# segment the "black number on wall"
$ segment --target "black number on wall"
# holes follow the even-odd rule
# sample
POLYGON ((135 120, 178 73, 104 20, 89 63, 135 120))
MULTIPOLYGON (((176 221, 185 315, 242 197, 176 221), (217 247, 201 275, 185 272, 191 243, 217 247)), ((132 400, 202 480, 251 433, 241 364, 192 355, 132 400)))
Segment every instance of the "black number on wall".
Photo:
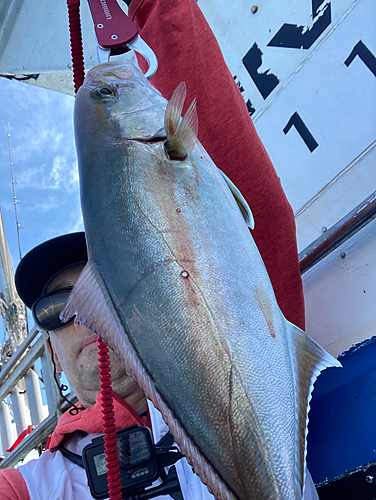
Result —
POLYGON ((311 152, 313 152, 318 146, 318 144, 305 124, 298 113, 296 111, 291 117, 283 130, 286 135, 293 125, 311 152))
MULTIPOLYGON (((305 27, 287 23, 283 24, 282 26, 276 34, 267 45, 274 47, 279 47, 303 49, 309 49, 312 45, 321 35, 331 23, 331 3, 328 3, 324 8, 321 14, 309 30, 305 27)), ((319 15, 318 10, 325 0, 312 0, 312 18, 314 19, 319 15)))
MULTIPOLYGON (((249 98, 246 102, 246 106, 251 117, 255 111, 255 109, 252 104, 249 98)), ((234 79, 241 93, 243 94, 245 89, 244 88, 241 83, 237 78, 237 74, 236 76, 235 74, 234 79)))
POLYGON ((242 60, 244 65, 255 84, 262 96, 264 100, 265 100, 279 83, 279 79, 273 73, 269 73, 269 70, 261 73, 258 72, 258 68, 262 65, 262 57, 263 53, 256 43, 254 43, 242 60))
POLYGON ((376 58, 372 52, 368 49, 364 43, 360 40, 354 47, 348 58, 344 62, 347 67, 352 63, 356 56, 358 56, 376 77, 376 58))

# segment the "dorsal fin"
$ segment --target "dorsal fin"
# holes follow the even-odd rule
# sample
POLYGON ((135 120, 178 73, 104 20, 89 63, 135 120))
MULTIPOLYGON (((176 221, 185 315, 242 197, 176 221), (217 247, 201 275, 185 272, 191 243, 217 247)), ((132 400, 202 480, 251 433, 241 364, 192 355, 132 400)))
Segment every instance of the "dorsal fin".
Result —
POLYGON ((184 159, 192 150, 197 139, 198 131, 198 120, 196 108, 196 98, 191 104, 179 125, 179 121, 183 106, 186 94, 186 90, 185 83, 181 83, 175 90, 166 108, 165 121, 165 127, 167 138, 166 144, 166 149, 171 159, 184 159))
POLYGON ((255 224, 252 212, 247 202, 239 190, 229 178, 221 171, 220 171, 226 183, 235 199, 236 202, 242 214, 245 221, 250 228, 254 229, 255 224))

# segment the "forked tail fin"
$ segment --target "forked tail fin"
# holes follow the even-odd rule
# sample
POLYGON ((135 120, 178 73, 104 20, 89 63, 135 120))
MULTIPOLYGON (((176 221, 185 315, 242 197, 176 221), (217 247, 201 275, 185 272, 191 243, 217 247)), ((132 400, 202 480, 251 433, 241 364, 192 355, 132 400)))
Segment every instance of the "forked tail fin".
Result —
POLYGON ((304 486, 306 460, 307 448, 306 444, 308 431, 308 414, 312 397, 313 387, 316 380, 320 373, 327 368, 332 367, 342 367, 341 363, 326 351, 310 337, 298 327, 287 321, 291 339, 290 346, 292 359, 294 360, 294 369, 296 404, 296 429, 297 429, 295 449, 296 457, 296 475, 295 480, 296 488, 296 492, 304 493, 303 484, 304 486))

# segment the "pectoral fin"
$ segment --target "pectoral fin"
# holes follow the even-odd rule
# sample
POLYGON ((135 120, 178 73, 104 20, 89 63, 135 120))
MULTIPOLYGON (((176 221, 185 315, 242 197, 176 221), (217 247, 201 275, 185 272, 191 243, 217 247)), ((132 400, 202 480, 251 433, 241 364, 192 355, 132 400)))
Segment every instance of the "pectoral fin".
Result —
POLYGON ((198 133, 198 120, 196 108, 196 99, 192 102, 179 125, 179 121, 183 107, 186 95, 186 84, 182 82, 175 90, 166 108, 165 121, 165 127, 167 138, 165 146, 168 153, 171 159, 182 160, 191 152, 197 139, 198 133))
POLYGON ((174 91, 167 105, 165 115, 165 128, 168 139, 171 139, 174 135, 178 127, 182 112, 186 96, 186 85, 182 81, 174 91))
POLYGON ((250 228, 253 229, 255 225, 253 215, 249 206, 247 202, 239 190, 229 178, 221 171, 222 176, 234 197, 237 204, 242 214, 245 221, 250 228))

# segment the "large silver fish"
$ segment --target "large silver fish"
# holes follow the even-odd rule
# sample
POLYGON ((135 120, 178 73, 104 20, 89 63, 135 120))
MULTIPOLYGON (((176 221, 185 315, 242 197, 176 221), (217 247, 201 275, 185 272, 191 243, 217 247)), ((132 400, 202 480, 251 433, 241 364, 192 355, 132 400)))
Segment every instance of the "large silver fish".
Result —
POLYGON ((76 284, 64 313, 65 319, 72 316, 102 337, 123 359, 127 370, 162 414, 177 442, 199 476, 218 500, 301 499, 304 487, 307 425, 307 415, 314 381, 323 368, 341 365, 304 333, 285 319, 278 307, 266 269, 248 228, 253 224, 250 210, 236 187, 215 166, 201 145, 197 141, 197 117, 194 103, 178 126, 185 95, 184 85, 179 86, 166 109, 167 102, 134 66, 106 63, 90 70, 76 98, 75 125, 83 213, 90 260, 76 284))

